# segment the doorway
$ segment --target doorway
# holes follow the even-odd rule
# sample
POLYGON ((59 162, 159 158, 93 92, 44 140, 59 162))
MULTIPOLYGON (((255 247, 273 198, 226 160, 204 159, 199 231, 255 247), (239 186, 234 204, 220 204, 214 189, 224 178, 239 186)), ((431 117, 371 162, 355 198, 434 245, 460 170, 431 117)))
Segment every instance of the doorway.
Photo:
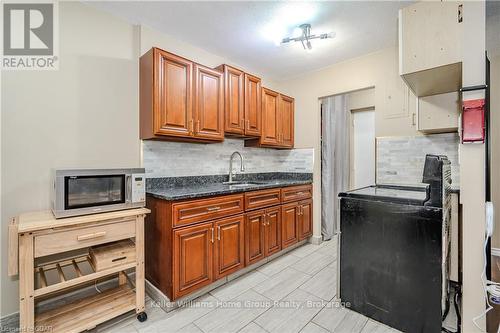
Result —
POLYGON ((361 188, 375 184, 375 112, 374 108, 367 108, 365 109, 351 110, 351 170, 350 179, 351 189, 361 188))

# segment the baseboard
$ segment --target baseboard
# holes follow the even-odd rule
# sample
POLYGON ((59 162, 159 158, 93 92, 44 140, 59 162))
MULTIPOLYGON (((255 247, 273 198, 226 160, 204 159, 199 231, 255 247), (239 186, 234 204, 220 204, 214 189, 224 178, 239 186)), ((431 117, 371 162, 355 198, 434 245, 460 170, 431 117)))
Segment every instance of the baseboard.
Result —
POLYGON ((310 243, 314 245, 318 245, 322 243, 322 236, 314 236, 314 235, 310 237, 310 243))
POLYGON ((491 248, 491 255, 500 257, 500 248, 491 248))

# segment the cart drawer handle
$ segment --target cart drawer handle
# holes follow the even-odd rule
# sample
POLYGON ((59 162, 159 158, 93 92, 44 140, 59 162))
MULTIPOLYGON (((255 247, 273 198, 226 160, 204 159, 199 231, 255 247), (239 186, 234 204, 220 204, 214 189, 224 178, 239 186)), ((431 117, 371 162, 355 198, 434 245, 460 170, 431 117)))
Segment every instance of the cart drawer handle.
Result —
POLYGON ((100 231, 102 232, 98 232, 84 235, 77 236, 77 240, 80 241, 87 240, 95 238, 103 237, 107 234, 106 233, 105 231, 100 231))
POLYGON ((215 211, 220 209, 220 206, 215 206, 213 207, 208 207, 207 210, 210 211, 215 211))
POLYGON ((128 257, 124 256, 123 257, 119 257, 114 259, 112 259, 112 262, 120 261, 125 259, 128 257))

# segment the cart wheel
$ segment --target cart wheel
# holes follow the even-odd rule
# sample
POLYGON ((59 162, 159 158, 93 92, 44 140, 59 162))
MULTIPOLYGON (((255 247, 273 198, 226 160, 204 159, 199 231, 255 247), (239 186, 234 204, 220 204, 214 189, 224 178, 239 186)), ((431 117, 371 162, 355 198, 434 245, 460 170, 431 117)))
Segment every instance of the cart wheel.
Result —
POLYGON ((141 322, 145 322, 147 320, 147 316, 146 312, 140 312, 137 316, 138 321, 141 322))

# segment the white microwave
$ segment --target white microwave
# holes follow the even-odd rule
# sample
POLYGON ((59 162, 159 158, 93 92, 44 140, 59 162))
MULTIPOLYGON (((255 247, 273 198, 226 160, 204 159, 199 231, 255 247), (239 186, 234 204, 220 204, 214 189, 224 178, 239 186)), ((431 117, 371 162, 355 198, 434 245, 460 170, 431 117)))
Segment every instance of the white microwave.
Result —
POLYGON ((129 169, 59 169, 53 171, 52 211, 56 218, 75 216, 141 207, 145 207, 145 170, 142 168, 133 168, 129 169))

